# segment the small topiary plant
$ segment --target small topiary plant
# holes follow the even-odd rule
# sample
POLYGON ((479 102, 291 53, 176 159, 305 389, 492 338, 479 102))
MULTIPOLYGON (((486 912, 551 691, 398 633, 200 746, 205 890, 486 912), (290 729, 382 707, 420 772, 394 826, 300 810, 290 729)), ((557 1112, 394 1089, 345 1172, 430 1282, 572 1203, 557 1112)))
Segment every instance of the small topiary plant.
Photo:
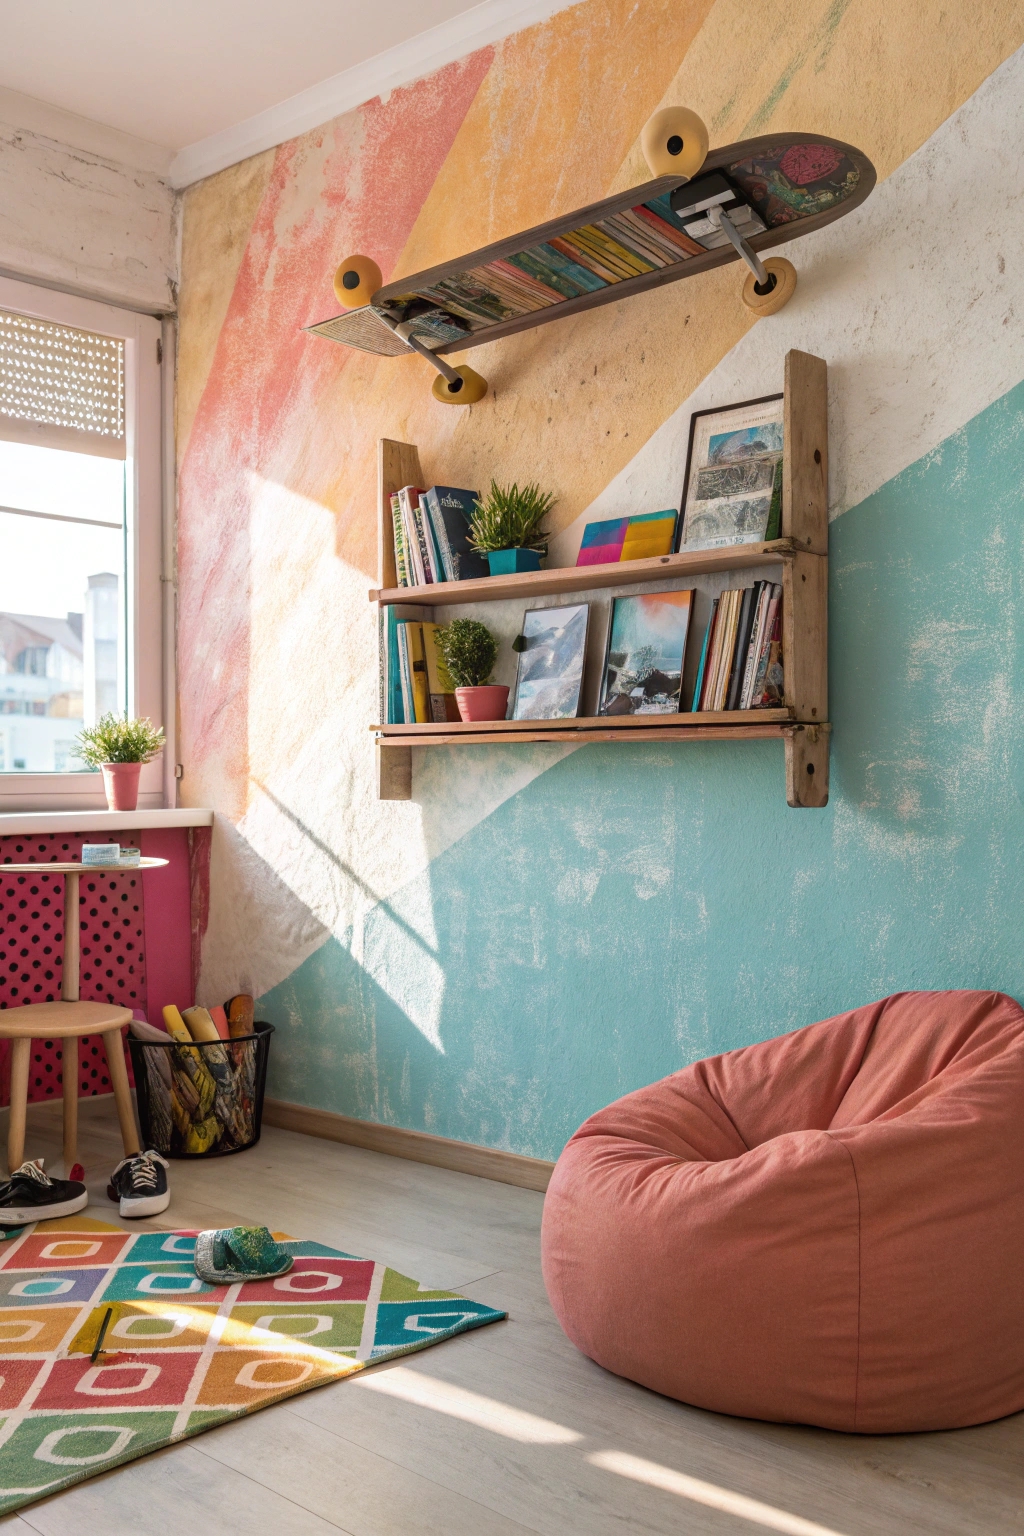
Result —
POLYGON ((498 646, 496 640, 483 623, 470 619, 456 619, 436 631, 436 644, 443 664, 456 688, 478 687, 488 683, 497 654, 498 646))
POLYGON ((490 489, 482 500, 478 500, 469 531, 470 546, 480 554, 516 548, 537 550, 542 555, 547 553, 548 532, 542 525, 557 500, 551 493, 542 493, 536 483, 520 489, 516 483, 502 488, 492 479, 490 489))
POLYGON ((97 769, 108 763, 146 763, 156 756, 165 744, 164 731, 155 727, 149 718, 123 719, 111 712, 101 717, 93 726, 84 728, 76 739, 76 756, 90 768, 97 769))

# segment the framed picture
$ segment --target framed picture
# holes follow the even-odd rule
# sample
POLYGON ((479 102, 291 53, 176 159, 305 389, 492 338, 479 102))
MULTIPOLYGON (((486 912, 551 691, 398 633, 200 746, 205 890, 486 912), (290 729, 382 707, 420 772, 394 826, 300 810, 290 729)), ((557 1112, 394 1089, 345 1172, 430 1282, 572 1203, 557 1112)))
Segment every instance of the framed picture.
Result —
POLYGON ((520 641, 514 702, 510 718, 518 720, 541 720, 575 718, 580 708, 590 606, 585 603, 555 608, 529 610, 525 613, 520 641))
POLYGON ((613 604, 598 713, 602 715, 678 713, 685 652, 694 594, 691 589, 615 598, 613 604))
POLYGON ((781 525, 784 395, 777 394, 727 407, 692 414, 683 497, 679 550, 696 550, 779 538, 781 525))

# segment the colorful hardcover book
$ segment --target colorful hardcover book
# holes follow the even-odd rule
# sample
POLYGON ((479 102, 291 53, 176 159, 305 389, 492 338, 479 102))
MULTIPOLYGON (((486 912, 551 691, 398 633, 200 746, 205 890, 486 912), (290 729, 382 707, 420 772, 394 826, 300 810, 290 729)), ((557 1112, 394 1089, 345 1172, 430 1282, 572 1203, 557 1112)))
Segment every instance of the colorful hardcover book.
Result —
POLYGON ((598 251, 605 250, 609 256, 613 256, 625 265, 632 275, 641 275, 654 270, 654 264, 638 255, 596 224, 591 224, 576 232, 588 238, 592 245, 596 245, 598 251))
MULTIPOLYGON (((627 210, 615 217, 617 221, 621 220, 623 227, 634 232, 635 237, 651 246, 671 263, 675 263, 686 258, 691 253, 673 239, 672 234, 666 227, 657 228, 662 222, 646 210, 627 210), (646 217, 640 216, 645 213, 646 217)), ((680 237, 688 241, 690 237, 680 237)))
POLYGON ((622 247, 631 255, 644 262, 650 267, 663 268, 669 264, 668 258, 659 252, 654 253, 642 248, 640 241, 633 234, 617 224, 613 218, 596 221, 596 227, 622 247))
POLYGON ((486 266, 476 270, 481 279, 491 284, 496 292, 521 314, 535 312, 546 307, 560 298, 553 291, 541 290, 541 284, 529 285, 525 275, 510 267, 506 271, 501 269, 498 263, 491 263, 486 266), (514 278, 512 272, 518 274, 514 278))
POLYGON ((630 517, 619 559, 623 561, 646 558, 654 558, 669 554, 673 546, 677 517, 674 509, 630 517))
POLYGON ((397 647, 402 704, 402 723, 412 723, 415 719, 412 684, 412 674, 407 632, 407 621, 399 621, 397 625, 397 647))
POLYGON ((613 283, 621 280, 621 274, 602 262, 580 244, 573 243, 567 237, 553 237, 546 243, 554 249, 564 254, 570 259, 584 266, 608 283, 613 283))
POLYGON ((599 221, 599 226, 633 250, 660 268, 674 264, 679 258, 679 253, 667 250, 647 227, 633 221, 629 213, 621 213, 599 221))
POLYGON ((479 497, 476 491, 444 486, 434 486, 420 499, 427 512, 432 532, 437 544, 444 579, 451 581, 465 580, 488 576, 490 572, 487 559, 473 550, 469 542, 469 530, 479 497))
POLYGON ((584 530, 576 565, 581 566, 614 563, 620 559, 630 519, 618 518, 587 524, 584 530))
POLYGON ((714 599, 712 606, 712 610, 705 632, 691 704, 691 712, 698 712, 700 708, 700 702, 705 673, 709 647, 715 624, 718 607, 718 599, 714 599))
POLYGON ((762 704, 765 687, 765 680, 770 661, 772 641, 780 637, 780 607, 782 590, 780 584, 773 587, 757 669, 751 692, 750 707, 754 708, 762 704))
POLYGON ((757 589, 753 622, 743 672, 743 676, 738 704, 737 708, 744 709, 749 708, 749 700, 756 672, 763 636, 764 625, 772 589, 772 583, 762 581, 757 584, 757 589))
POLYGON ((556 291, 564 300, 581 296, 587 289, 566 274, 558 271, 535 255, 533 251, 525 251, 508 256, 509 263, 556 291))
POLYGON ((457 721, 461 718, 454 692, 454 685, 441 659, 436 641, 437 623, 424 622, 422 626, 427 675, 428 698, 430 709, 430 719, 436 723, 457 721))
POLYGON ((404 545, 411 586, 424 585, 426 580, 421 549, 412 512, 409 491, 414 488, 404 487, 398 493, 404 545))
POLYGON ((612 243, 591 225, 559 238, 566 244, 577 247, 581 252, 589 254, 604 265, 618 282, 637 275, 637 268, 616 256, 609 248, 612 243))
POLYGON ((659 213, 655 204, 643 204, 631 211, 639 218, 650 225, 660 237, 671 241, 686 255, 694 255, 703 254, 703 248, 677 225, 666 221, 659 213))
POLYGON ((414 716, 416 723, 429 723, 431 714, 428 693, 428 683, 424 647, 424 640, 421 623, 414 621, 404 621, 404 628, 407 640, 411 688, 414 716))
POLYGON ((399 493, 404 525, 408 533, 408 540, 412 547, 413 563, 416 572, 416 585, 430 584, 435 581, 434 566, 435 553, 432 549, 420 504, 421 490, 412 486, 402 487, 399 493))
POLYGON ((488 265, 488 269, 493 267, 505 281, 512 284, 520 290, 532 295, 546 307, 552 303, 561 302, 562 295, 545 283, 532 277, 509 261, 502 259, 497 259, 488 265))
POLYGON ((386 624, 384 636, 385 656, 385 669, 387 681, 386 724, 403 724, 407 722, 404 711, 400 661, 398 642, 398 621, 394 606, 389 604, 386 609, 386 624))
POLYGON ((588 292, 600 291, 607 284, 588 268, 581 265, 546 243, 531 249, 529 253, 556 272, 561 272, 574 283, 588 292))
POLYGON ((393 527, 395 562, 397 581, 400 586, 409 586, 410 584, 405 548, 400 499, 397 492, 391 495, 390 499, 393 527))
POLYGON ((730 671, 730 675, 725 708, 730 711, 738 709, 755 608, 756 587, 743 588, 735 646, 730 671))

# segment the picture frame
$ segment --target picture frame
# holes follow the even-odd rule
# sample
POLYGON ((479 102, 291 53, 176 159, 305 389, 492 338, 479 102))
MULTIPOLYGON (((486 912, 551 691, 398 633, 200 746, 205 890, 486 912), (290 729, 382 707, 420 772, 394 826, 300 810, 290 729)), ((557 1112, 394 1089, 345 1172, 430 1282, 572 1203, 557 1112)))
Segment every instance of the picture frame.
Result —
POLYGON ((736 544, 765 542, 781 536, 782 467, 784 454, 784 393, 779 393, 692 413, 691 418, 676 552, 723 547, 736 544))
POLYGON ((526 610, 520 635, 514 646, 518 653, 516 683, 508 718, 515 720, 545 720, 577 718, 581 710, 590 612, 589 602, 526 610))
POLYGON ((683 707, 682 684, 695 595, 693 588, 641 593, 612 600, 597 711, 598 716, 630 714, 658 715, 679 713, 683 707))

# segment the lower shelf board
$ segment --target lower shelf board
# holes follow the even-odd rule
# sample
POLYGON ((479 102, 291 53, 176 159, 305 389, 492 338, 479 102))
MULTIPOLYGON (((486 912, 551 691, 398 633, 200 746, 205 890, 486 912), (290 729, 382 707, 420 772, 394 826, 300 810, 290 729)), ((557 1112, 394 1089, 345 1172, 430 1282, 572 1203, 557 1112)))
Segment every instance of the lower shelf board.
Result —
POLYGON ((758 719, 750 720, 751 711, 714 716, 721 723, 702 723, 713 717, 697 715, 654 716, 543 722, 531 721, 462 722, 375 726, 379 800, 407 800, 412 798, 412 748, 460 745, 513 745, 542 742, 585 744, 600 742, 673 742, 781 739, 785 745, 787 803, 793 807, 820 808, 828 803, 830 723, 793 722, 789 710, 757 711, 758 719))

